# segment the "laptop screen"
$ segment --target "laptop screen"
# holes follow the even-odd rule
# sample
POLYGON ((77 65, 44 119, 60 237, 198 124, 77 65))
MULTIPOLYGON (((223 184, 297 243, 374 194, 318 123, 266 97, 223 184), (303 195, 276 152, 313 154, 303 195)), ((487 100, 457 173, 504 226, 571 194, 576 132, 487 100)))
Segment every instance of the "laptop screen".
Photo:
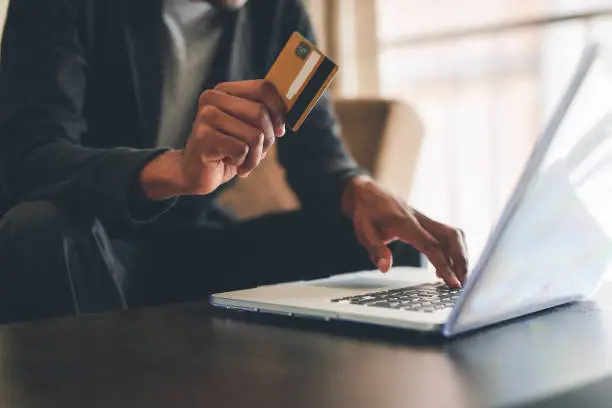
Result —
POLYGON ((612 55, 606 55, 606 49, 591 48, 586 51, 576 74, 547 129, 539 140, 521 181, 500 222, 485 250, 466 291, 460 313, 456 317, 453 332, 522 314, 548 304, 552 305, 593 292, 602 276, 612 267, 612 55))

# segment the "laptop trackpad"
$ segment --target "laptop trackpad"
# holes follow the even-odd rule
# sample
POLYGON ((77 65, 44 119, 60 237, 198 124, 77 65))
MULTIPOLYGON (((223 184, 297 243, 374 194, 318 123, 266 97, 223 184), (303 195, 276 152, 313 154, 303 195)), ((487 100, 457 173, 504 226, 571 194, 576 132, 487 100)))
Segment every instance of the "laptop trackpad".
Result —
POLYGON ((390 282, 379 279, 362 277, 345 277, 347 278, 334 280, 332 279, 325 279, 327 280, 309 282, 310 285, 332 288, 357 289, 363 289, 365 290, 370 289, 374 290, 384 288, 389 286, 390 282))
POLYGON ((321 287, 360 290, 374 290, 383 289, 391 286, 402 287, 421 284, 433 280, 430 273, 419 268, 398 268, 386 274, 383 274, 377 271, 371 271, 345 274, 333 276, 329 278, 311 281, 306 283, 309 285, 321 287))

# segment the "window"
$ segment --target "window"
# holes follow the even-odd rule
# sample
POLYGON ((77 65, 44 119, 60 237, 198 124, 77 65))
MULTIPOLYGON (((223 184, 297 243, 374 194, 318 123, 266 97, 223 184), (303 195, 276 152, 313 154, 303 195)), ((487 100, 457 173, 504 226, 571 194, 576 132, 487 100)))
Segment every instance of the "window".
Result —
POLYGON ((379 59, 379 86, 381 95, 408 100, 414 106, 424 123, 425 137, 410 203, 434 217, 461 227, 466 231, 472 262, 480 254, 490 231, 512 190, 535 140, 549 116, 574 69, 583 47, 591 39, 612 38, 612 0, 376 0, 379 59))

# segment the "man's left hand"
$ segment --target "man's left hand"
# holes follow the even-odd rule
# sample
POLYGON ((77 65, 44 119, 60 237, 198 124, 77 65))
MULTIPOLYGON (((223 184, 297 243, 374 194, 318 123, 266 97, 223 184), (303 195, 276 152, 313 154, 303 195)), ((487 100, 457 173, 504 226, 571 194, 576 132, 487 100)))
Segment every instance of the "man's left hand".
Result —
POLYGON ((467 276, 467 259, 463 231, 432 220, 409 206, 400 199, 387 192, 370 178, 359 176, 351 180, 343 191, 342 202, 343 211, 352 220, 357 238, 367 250, 372 261, 382 272, 387 272, 392 265, 392 254, 386 244, 399 240, 411 245, 424 254, 432 263, 436 269, 436 274, 450 286, 458 288, 467 276))

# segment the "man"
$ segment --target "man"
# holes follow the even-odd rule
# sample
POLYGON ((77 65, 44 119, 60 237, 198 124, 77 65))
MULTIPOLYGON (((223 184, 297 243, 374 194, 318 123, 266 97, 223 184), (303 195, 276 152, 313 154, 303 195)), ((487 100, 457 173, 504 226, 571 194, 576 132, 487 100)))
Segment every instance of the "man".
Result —
MULTIPOLYGON (((459 231, 427 218, 381 188, 358 168, 342 147, 329 101, 323 98, 296 135, 284 129, 282 101, 272 86, 257 78, 263 78, 293 30, 312 38, 312 30, 303 6, 298 0, 218 0, 210 2, 183 0, 11 0, 4 37, 0 76, 0 153, 4 214, 0 222, 0 321, 12 321, 201 298, 212 292, 375 267, 386 272, 393 264, 389 243, 400 240, 414 246, 432 260, 440 277, 454 287, 466 278, 466 262, 459 231), (237 224, 215 202, 215 197, 235 176, 248 177, 278 138, 278 156, 305 210, 266 218, 237 224)), ((416 262, 406 244, 393 247, 403 264, 416 262)))

